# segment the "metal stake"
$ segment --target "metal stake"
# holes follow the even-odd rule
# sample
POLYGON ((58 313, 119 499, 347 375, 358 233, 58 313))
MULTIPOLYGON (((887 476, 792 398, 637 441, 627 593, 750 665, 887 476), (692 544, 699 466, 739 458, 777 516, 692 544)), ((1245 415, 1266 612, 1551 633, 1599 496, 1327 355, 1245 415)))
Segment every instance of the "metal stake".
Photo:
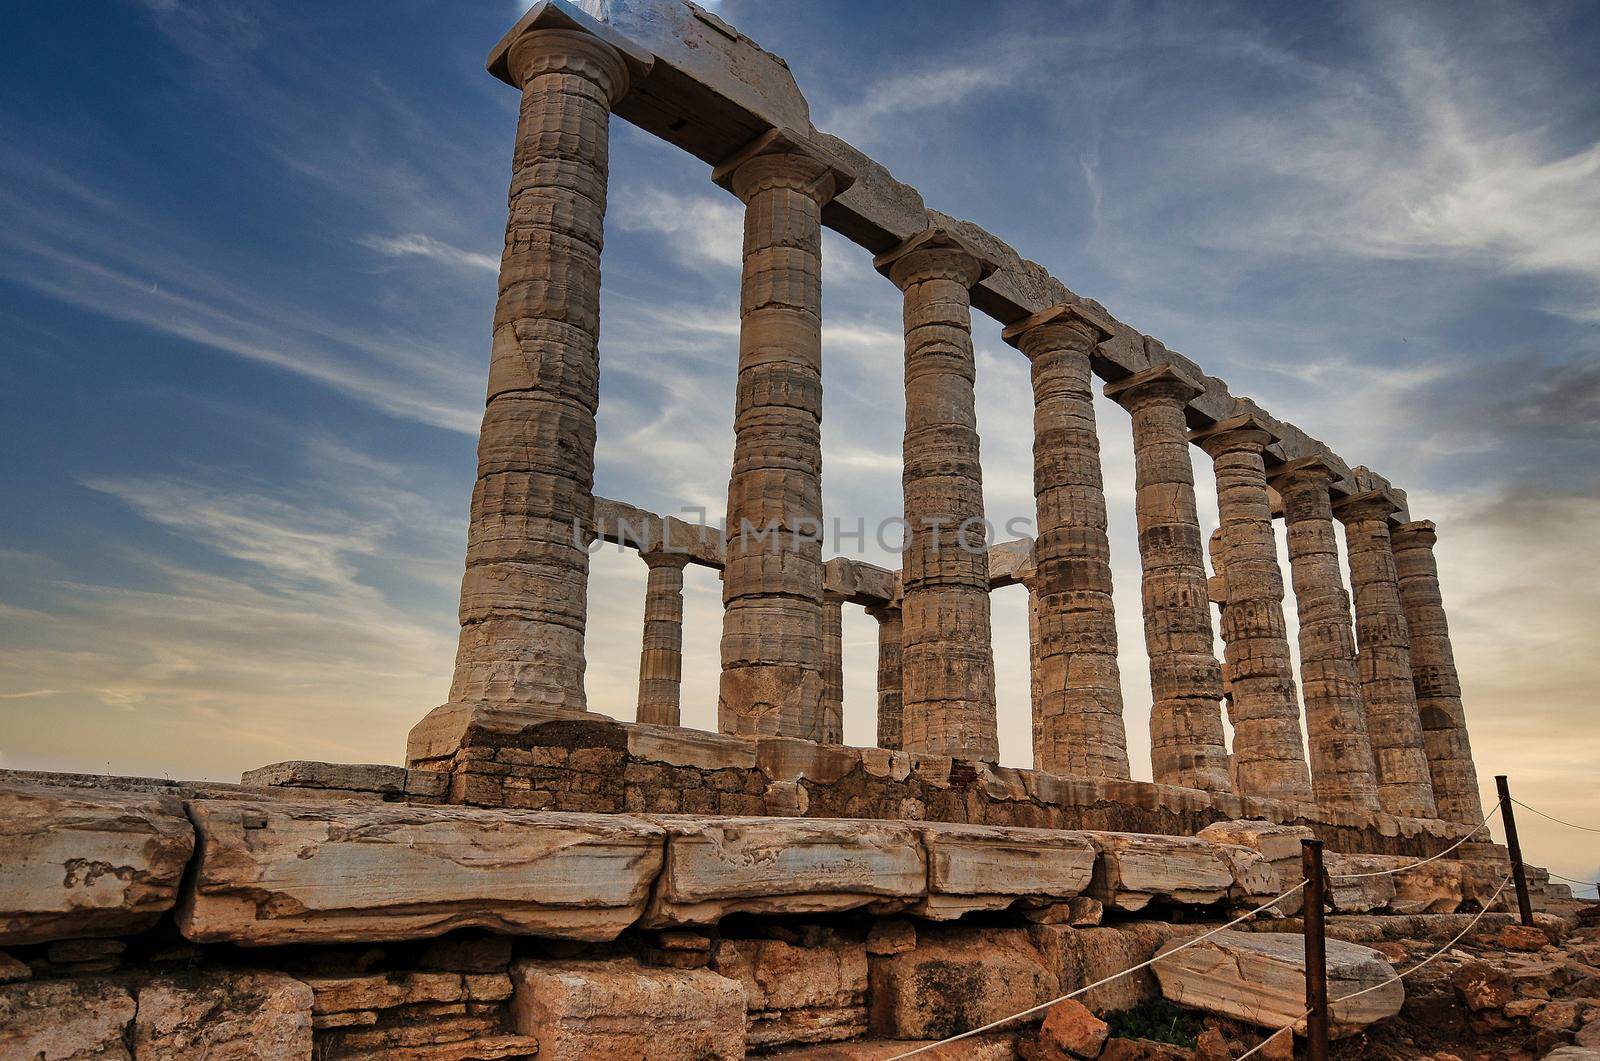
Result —
POLYGON ((1533 927, 1534 923, 1524 867, 1514 819, 1513 806, 1506 775, 1496 775, 1496 782, 1499 795, 1508 852, 1511 863, 1521 923, 1524 927, 1533 927))
POLYGON ((1307 1043, 1309 1061, 1329 1061, 1329 1023, 1324 913, 1325 895, 1325 880, 1322 860, 1323 842, 1315 839, 1302 840, 1302 874, 1307 883, 1303 895, 1304 953, 1306 971, 1307 1043))

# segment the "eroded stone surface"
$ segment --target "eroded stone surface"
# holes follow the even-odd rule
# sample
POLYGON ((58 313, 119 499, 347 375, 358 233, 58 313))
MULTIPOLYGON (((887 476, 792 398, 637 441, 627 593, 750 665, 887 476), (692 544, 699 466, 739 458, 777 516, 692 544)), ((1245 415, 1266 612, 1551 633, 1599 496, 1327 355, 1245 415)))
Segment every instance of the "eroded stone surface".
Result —
MULTIPOLYGON (((1304 937, 1285 933, 1255 933, 1226 930, 1179 952, 1175 942, 1161 949, 1168 956, 1153 966, 1164 996, 1176 1003, 1275 1030, 1292 1024, 1302 1027, 1305 1008, 1304 937)), ((1393 978, 1396 970, 1375 950, 1340 940, 1327 940, 1328 991, 1331 1000, 1372 988, 1393 978)), ((1330 1006, 1330 1030, 1337 1036, 1351 1035, 1370 1024, 1398 1014, 1406 993, 1399 981, 1330 1006)))
POLYGON ((201 1057, 211 1061, 309 1061, 312 1055, 312 988, 288 975, 263 972, 214 972, 202 980, 154 980, 138 989, 134 1036, 136 1060, 201 1057))
POLYGON ((1227 898, 1236 881, 1229 863, 1217 846, 1197 838, 1148 836, 1138 834, 1090 833, 1099 855, 1089 893, 1111 908, 1132 912, 1142 910, 1156 899, 1183 905, 1208 905, 1227 898))
POLYGON ((649 967, 626 961, 519 962, 514 965, 512 1011, 516 1032, 537 1040, 540 1061, 586 1061, 593 1058, 614 1058, 618 1061, 643 1061, 648 1058, 693 1058, 699 1061, 735 1061, 745 1054, 745 996, 739 982, 706 970, 680 970, 649 967))
POLYGON ((146 929, 175 904, 182 874, 193 848, 193 832, 179 800, 173 797, 6 784, 0 786, 0 840, 4 869, 0 874, 0 945, 35 943, 56 939, 129 933, 146 929))
POLYGON ((1058 994, 1059 979, 1022 929, 947 928, 920 932, 915 950, 871 959, 871 1029, 876 1034, 905 1039, 937 1039, 963 1032, 1046 1001, 1058 994))
POLYGON ((858 1037, 866 1031, 868 976, 867 946, 862 943, 828 938, 813 946, 801 946, 774 939, 718 940, 712 951, 711 969, 741 983, 748 1011, 747 1045, 754 1049, 780 1045, 834 1041, 858 1037))
POLYGON ((1004 910, 1022 897, 1059 900, 1073 899, 1090 884, 1097 852, 1087 835, 1069 832, 925 824, 919 828, 928 856, 928 896, 912 910, 933 920, 953 919, 973 910, 1004 910))
POLYGON ((639 917, 662 860, 664 831, 639 819, 547 813, 350 804, 333 811, 322 805, 196 801, 189 806, 201 838, 194 883, 178 914, 178 926, 189 939, 252 945, 429 937, 462 927, 483 927, 502 932, 591 940, 611 939, 639 917))
POLYGON ((132 1057, 126 1046, 126 1035, 136 1013, 136 1002, 126 988, 105 980, 78 979, 46 981, 0 986, 0 1057, 31 1061, 131 1061, 132 1057))

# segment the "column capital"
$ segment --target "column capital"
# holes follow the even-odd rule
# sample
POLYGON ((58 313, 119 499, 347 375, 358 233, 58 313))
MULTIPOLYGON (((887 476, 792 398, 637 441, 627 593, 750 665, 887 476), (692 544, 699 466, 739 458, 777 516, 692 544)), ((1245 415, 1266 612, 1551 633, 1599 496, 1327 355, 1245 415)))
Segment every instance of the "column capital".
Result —
POLYGON ((1115 335, 1111 322, 1081 304, 1065 303, 1049 307, 1007 327, 1002 332, 1002 340, 1019 349, 1031 359, 1039 353, 1055 347, 1048 342, 1054 337, 1056 344, 1069 343, 1075 346, 1087 343, 1087 353, 1115 335))
POLYGON ((1381 520, 1388 521, 1389 517, 1403 510, 1404 506, 1388 489, 1376 489, 1338 500, 1333 505, 1334 514, 1344 523, 1368 520, 1381 520))
POLYGON ((997 264, 967 241, 948 229, 940 226, 932 226, 874 259, 874 267, 903 290, 915 283, 931 279, 945 279, 957 281, 969 289, 995 270, 997 264))
POLYGON ((1401 524, 1391 529, 1391 538, 1395 546, 1418 546, 1432 549, 1437 541, 1437 526, 1432 520, 1419 520, 1401 524))
POLYGON ((809 195, 821 206, 852 185, 857 177, 853 171, 809 142, 805 136, 792 130, 774 127, 756 138, 717 165, 712 174, 713 182, 737 195, 743 201, 748 202, 756 193, 774 187, 790 187, 809 195))
POLYGON ((1168 401, 1178 404, 1185 404, 1206 390, 1202 384, 1170 362, 1162 362, 1119 381, 1107 384, 1103 391, 1105 396, 1130 410, 1138 408, 1152 401, 1168 401))
POLYGON ((516 88, 522 88, 533 75, 552 72, 575 72, 601 85, 613 105, 625 95, 632 84, 649 73, 655 59, 609 27, 563 5, 540 3, 531 8, 491 50, 485 66, 490 74, 516 88))
POLYGON ((1268 484, 1280 493, 1298 486, 1320 486, 1331 491, 1332 484, 1343 478, 1342 472, 1320 455, 1312 455, 1288 462, 1270 471, 1268 475, 1268 484))
POLYGON ((1189 440, 1214 457, 1224 453, 1241 450, 1261 451, 1281 438, 1275 428, 1257 413, 1251 411, 1232 416, 1208 427, 1190 431, 1189 440))
POLYGON ((660 567, 671 568, 685 568, 694 558, 687 552, 675 550, 640 550, 638 554, 643 561, 652 569, 660 567))

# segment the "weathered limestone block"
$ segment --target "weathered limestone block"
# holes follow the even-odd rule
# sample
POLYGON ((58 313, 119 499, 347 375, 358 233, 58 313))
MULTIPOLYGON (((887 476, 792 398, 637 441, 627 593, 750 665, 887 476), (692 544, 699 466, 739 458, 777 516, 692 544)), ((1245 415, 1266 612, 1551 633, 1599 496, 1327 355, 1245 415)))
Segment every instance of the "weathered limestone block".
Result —
POLYGON ((211 971, 203 981, 154 980, 138 990, 134 1036, 136 1061, 162 1061, 173 1058, 204 1058, 208 1061, 309 1061, 312 1055, 312 989, 297 979, 280 973, 211 971))
POLYGON ((1230 716, 1234 727, 1233 764, 1240 794, 1309 802, 1312 789, 1300 732, 1299 711, 1283 606, 1284 586, 1278 559, 1265 468, 1265 448, 1277 439, 1271 425, 1255 413, 1245 412, 1190 436, 1213 458, 1217 484, 1221 541, 1219 570, 1227 589, 1221 624, 1226 653, 1230 716))
POLYGON ((972 287, 993 265, 950 231, 935 226, 875 259, 875 266, 891 278, 904 295, 906 419, 903 447, 903 475, 905 546, 902 556, 904 717, 904 749, 995 763, 998 758, 994 663, 991 641, 987 544, 975 406, 975 364, 970 327, 970 297, 972 287))
POLYGON ((718 940, 712 950, 711 969, 742 984, 748 1010, 747 1047, 762 1048, 788 1044, 825 1042, 856 1038, 867 1031, 868 950, 863 942, 827 941, 818 946, 797 946, 780 940, 760 939, 718 940))
MULTIPOLYGON (((1153 966, 1165 997, 1178 1004, 1268 1028, 1280 1028, 1293 1024, 1303 1031, 1305 1006, 1304 937, 1287 933, 1256 933, 1228 930, 1175 954, 1178 943, 1170 943, 1159 952, 1171 955, 1153 966)), ((1396 971, 1376 950, 1332 938, 1327 941, 1328 998, 1334 999, 1370 988, 1394 977, 1396 971)), ((1336 1036, 1348 1036, 1373 1023, 1398 1014, 1406 994, 1399 981, 1330 1006, 1330 1031, 1336 1036)))
MULTIPOLYGON (((1079 989, 1146 962, 1169 940, 1189 938, 1201 931, 1200 927, 1171 925, 1157 921, 1135 921, 1113 926, 1076 928, 1063 925, 1039 925, 1030 930, 1032 940, 1045 959, 1046 966, 1059 974, 1061 994, 1079 989)), ((1118 976, 1080 996, 1082 1003, 1098 1014, 1128 1009, 1144 999, 1159 997, 1159 987, 1152 972, 1147 968, 1135 973, 1118 976)))
POLYGON ((745 1057, 746 1005, 741 983, 706 970, 680 970, 649 967, 626 961, 580 961, 554 962, 518 961, 513 967, 512 1019, 517 1033, 537 1039, 539 1061, 588 1061, 594 1057, 620 1061, 731 1061, 745 1057))
POLYGON ((1058 993, 1059 979, 1032 943, 1026 929, 948 928, 920 931, 915 950, 871 959, 870 1023, 873 1034, 902 1039, 937 1039, 957 1034, 1050 1000, 1058 993))
POLYGON ((745 203, 734 452, 726 513, 719 730, 740 735, 779 735, 825 741, 831 734, 822 715, 823 605, 821 462, 822 367, 821 348, 821 207, 853 181, 853 174, 796 134, 774 128, 723 161, 712 176, 745 203))
POLYGON ((668 831, 665 863, 644 923, 648 927, 714 924, 727 913, 819 913, 866 907, 880 911, 897 910, 927 894, 927 862, 918 832, 910 825, 878 821, 782 818, 706 819, 663 817, 654 819, 668 831))
POLYGON ((0 945, 35 943, 58 939, 117 935, 145 930, 175 904, 180 881, 195 840, 181 802, 173 797, 6 784, 0 789, 0 945))
POLYGON ((1229 862, 1215 844, 1195 838, 1124 833, 1100 832, 1087 834, 1100 852, 1088 893, 1110 908, 1131 912, 1142 910, 1155 900, 1182 905, 1209 905, 1227 898, 1236 882, 1229 862))
POLYGON ((125 987, 104 980, 76 979, 0 985, 0 1057, 22 1061, 133 1061, 125 1037, 137 1011, 135 1000, 125 987))
POLYGON ((466 927, 594 941, 612 939, 639 917, 662 862, 664 831, 644 821, 620 816, 379 805, 313 805, 196 801, 188 806, 201 838, 193 885, 178 911, 179 928, 190 940, 250 945, 423 938, 466 927))
MULTIPOLYGON (((1268 868, 1263 894, 1245 887, 1242 877, 1243 864, 1235 865, 1236 899, 1261 898, 1251 906, 1287 890, 1303 879, 1301 873, 1301 841, 1313 838, 1312 830, 1302 826, 1288 826, 1255 820, 1241 820, 1214 823, 1201 830, 1197 837, 1219 844, 1247 848, 1257 853, 1268 868)), ((1303 903, 1303 891, 1297 891, 1277 902, 1273 908, 1288 916, 1299 911, 1303 903)))
POLYGON ((928 856, 928 896, 911 911, 933 920, 951 920, 976 910, 1005 910, 1019 899, 1062 900, 1073 898, 1089 886, 1098 852, 1086 834, 1063 831, 935 824, 924 824, 919 827, 928 856))
POLYGON ((330 795, 368 793, 386 797, 427 799, 444 797, 448 789, 448 777, 445 773, 378 764, 339 764, 308 761, 284 761, 245 772, 241 778, 241 785, 248 787, 281 788, 296 789, 292 798, 309 798, 309 794, 298 790, 326 790, 330 795))
POLYGON ((1400 504, 1387 490, 1376 490, 1346 499, 1336 506, 1335 513, 1344 524, 1354 601, 1359 667, 1382 809, 1397 816, 1437 817, 1410 658, 1409 634, 1399 594, 1398 579, 1390 538, 1389 520, 1400 504))
POLYGON ((1364 913, 1388 908, 1395 895, 1395 876, 1381 871, 1412 863, 1416 859, 1388 856, 1350 855, 1327 853, 1324 857, 1324 868, 1329 877, 1328 899, 1334 911, 1345 914, 1364 913))
POLYGON ((1153 773, 1156 782, 1218 792, 1232 792, 1220 703, 1223 695, 1221 667, 1214 655, 1210 605, 1185 414, 1186 406, 1204 387, 1166 361, 1104 390, 1131 413, 1137 486, 1136 505, 1142 572, 1143 617, 1153 696, 1151 727, 1153 773))
POLYGON ((1037 609, 1040 698, 1034 701, 1033 734, 1035 768, 1056 774, 1119 778, 1130 777, 1124 726, 1103 480, 1093 404, 1091 354, 1112 333, 1110 324, 1080 305, 1065 304, 1040 312, 1005 329, 1002 336, 1030 359, 1034 402, 1033 471, 1037 526, 1033 555, 1035 573, 1030 589, 1037 609))

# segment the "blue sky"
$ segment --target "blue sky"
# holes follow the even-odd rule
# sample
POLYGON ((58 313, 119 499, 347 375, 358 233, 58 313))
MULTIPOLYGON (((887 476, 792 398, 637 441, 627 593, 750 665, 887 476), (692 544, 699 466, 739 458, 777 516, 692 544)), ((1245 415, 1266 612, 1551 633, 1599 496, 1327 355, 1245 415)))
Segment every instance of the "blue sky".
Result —
MULTIPOLYGON (((18 4, 6 17, 0 124, 0 330, 7 369, 0 393, 8 455, 0 474, 0 766, 222 778, 279 758, 398 762, 406 729, 446 694, 516 104, 515 93, 482 72, 483 54, 521 12, 512 2, 306 4, 123 0, 83 13, 18 4)), ((1595 799, 1600 471, 1600 9, 1593 5, 725 3, 719 14, 789 61, 819 128, 847 138, 920 189, 930 206, 981 222, 1070 285, 1409 492, 1414 514, 1441 524, 1439 552, 1481 774, 1510 773, 1523 799, 1570 820, 1600 822, 1595 799)), ((662 511, 700 505, 715 519, 725 502, 737 319, 739 211, 700 163, 619 122, 614 127, 605 273, 598 492, 662 511)), ((873 523, 899 510, 899 297, 859 250, 830 235, 825 243, 825 496, 830 515, 873 523)), ((1031 512, 1027 365, 983 319, 976 328, 987 509, 996 523, 1031 512)), ((1131 748, 1138 776, 1148 776, 1147 705, 1126 414, 1100 403, 1131 748)), ((593 563, 589 692, 594 709, 632 717, 644 574, 637 558, 602 552, 593 563)), ((1019 588, 995 594, 1003 756, 1028 763, 1025 599, 1019 588)), ((720 607, 715 577, 690 569, 687 603, 685 721, 711 726, 720 607)), ((870 743, 875 633, 870 617, 846 616, 847 739, 870 743)), ((1600 849, 1536 821, 1523 826, 1531 857, 1586 879, 1600 868, 1600 849)), ((1215 520, 1205 459, 1195 451, 1205 520, 1215 520)))

